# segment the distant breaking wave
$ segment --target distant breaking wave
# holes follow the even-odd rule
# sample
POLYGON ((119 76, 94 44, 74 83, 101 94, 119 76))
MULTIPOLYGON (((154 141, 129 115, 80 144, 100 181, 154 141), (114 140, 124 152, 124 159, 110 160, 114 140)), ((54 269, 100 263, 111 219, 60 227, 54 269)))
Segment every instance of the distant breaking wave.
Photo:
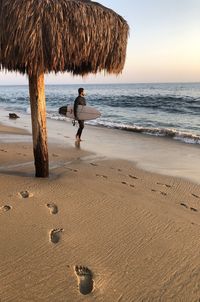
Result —
POLYGON ((142 108, 162 111, 175 114, 175 113, 184 114, 189 112, 193 114, 193 115, 200 114, 200 98, 196 98, 188 96, 174 96, 150 95, 144 96, 146 95, 142 95, 126 96, 120 95, 112 98, 107 97, 101 98, 97 98, 94 103, 103 105, 107 107, 114 108, 128 108, 132 109, 137 108, 142 108))

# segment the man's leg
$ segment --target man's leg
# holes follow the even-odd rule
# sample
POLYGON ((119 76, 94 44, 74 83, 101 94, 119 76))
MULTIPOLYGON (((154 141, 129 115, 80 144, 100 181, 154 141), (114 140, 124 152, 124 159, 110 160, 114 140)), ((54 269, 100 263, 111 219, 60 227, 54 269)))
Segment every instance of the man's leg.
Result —
POLYGON ((80 140, 81 139, 81 135, 84 128, 84 121, 80 120, 78 120, 79 126, 76 136, 76 138, 80 140))

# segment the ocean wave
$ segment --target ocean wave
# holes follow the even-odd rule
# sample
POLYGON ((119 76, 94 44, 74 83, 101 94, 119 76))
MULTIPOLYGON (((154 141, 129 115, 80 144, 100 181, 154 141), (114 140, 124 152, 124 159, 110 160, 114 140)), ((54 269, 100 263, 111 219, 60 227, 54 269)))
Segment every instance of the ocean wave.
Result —
POLYGON ((111 98, 108 96, 98 98, 98 97, 93 100, 94 105, 95 104, 99 104, 111 107, 130 108, 140 107, 158 109, 165 109, 181 111, 184 106, 182 105, 187 105, 192 107, 193 103, 195 107, 199 105, 198 102, 200 102, 198 98, 195 99, 195 98, 187 96, 165 95, 159 95, 161 94, 153 95, 146 95, 142 94, 140 95, 132 95, 130 96, 126 95, 122 95, 114 96, 111 98))
POLYGON ((101 126, 109 128, 122 130, 132 132, 150 135, 162 137, 173 138, 171 139, 179 140, 185 143, 190 144, 200 144, 200 135, 195 135, 188 132, 183 132, 176 129, 162 128, 154 128, 138 126, 126 125, 109 122, 95 121, 91 121, 87 123, 89 124, 99 126, 101 126))

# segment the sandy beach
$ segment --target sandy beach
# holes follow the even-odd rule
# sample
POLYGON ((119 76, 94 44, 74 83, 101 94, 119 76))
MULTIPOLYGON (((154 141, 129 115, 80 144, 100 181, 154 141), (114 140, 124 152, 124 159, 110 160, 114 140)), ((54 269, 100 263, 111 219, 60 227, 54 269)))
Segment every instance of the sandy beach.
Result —
POLYGON ((69 123, 48 120, 48 131, 50 166, 50 177, 46 179, 34 178, 34 170, 30 118, 23 116, 16 120, 9 120, 4 111, 1 115, 0 136, 0 230, 0 302, 61 302, 96 301, 115 302, 150 301, 199 301, 200 297, 200 249, 199 245, 200 231, 200 149, 180 142, 128 133, 118 130, 105 129, 88 126, 84 129, 83 140, 80 147, 73 144, 76 129, 69 123))

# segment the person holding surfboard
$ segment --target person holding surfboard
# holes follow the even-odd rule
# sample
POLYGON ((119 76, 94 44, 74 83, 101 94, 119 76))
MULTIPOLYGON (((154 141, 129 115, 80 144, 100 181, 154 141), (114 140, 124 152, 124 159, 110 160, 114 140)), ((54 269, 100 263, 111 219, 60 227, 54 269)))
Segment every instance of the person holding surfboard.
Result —
MULTIPOLYGON (((84 97, 85 96, 84 89, 85 88, 79 88, 78 91, 78 97, 75 99, 74 104, 74 116, 76 120, 77 118, 77 111, 78 105, 81 105, 86 106, 86 101, 84 97)), ((80 142, 81 140, 82 130, 83 132, 84 126, 84 120, 80 120, 78 119, 79 128, 78 129, 76 136, 76 141, 80 142)))

